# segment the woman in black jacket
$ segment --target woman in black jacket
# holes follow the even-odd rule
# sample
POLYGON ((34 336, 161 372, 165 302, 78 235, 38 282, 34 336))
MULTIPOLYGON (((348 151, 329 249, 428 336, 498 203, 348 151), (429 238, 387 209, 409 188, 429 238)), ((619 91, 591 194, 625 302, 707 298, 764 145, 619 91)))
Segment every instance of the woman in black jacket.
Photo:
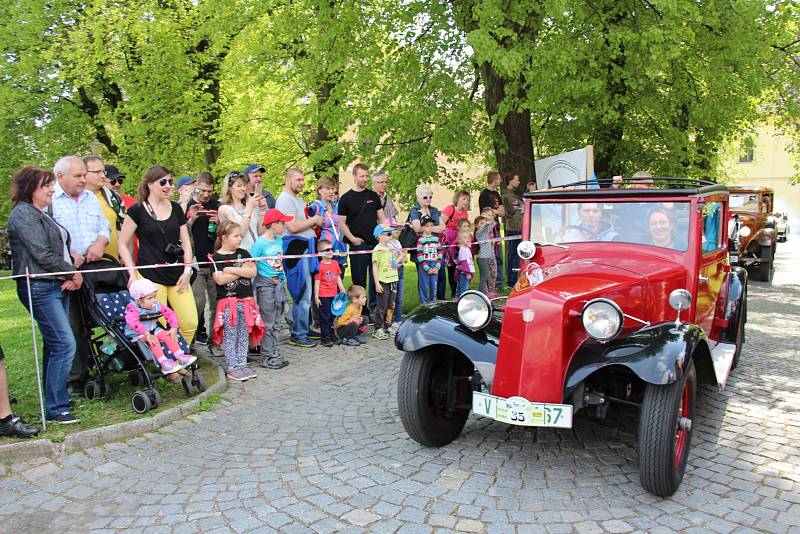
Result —
POLYGON ((82 283, 82 276, 78 273, 48 275, 52 273, 74 271, 69 246, 69 233, 47 213, 52 201, 55 177, 52 172, 38 167, 27 166, 18 170, 12 179, 11 195, 14 206, 8 221, 8 232, 14 275, 34 274, 39 276, 30 279, 30 302, 28 298, 28 279, 17 278, 17 294, 23 305, 33 312, 43 339, 44 390, 46 418, 64 424, 80 422, 69 410, 70 397, 67 391, 67 379, 76 347, 68 316, 70 292, 78 289, 82 283))

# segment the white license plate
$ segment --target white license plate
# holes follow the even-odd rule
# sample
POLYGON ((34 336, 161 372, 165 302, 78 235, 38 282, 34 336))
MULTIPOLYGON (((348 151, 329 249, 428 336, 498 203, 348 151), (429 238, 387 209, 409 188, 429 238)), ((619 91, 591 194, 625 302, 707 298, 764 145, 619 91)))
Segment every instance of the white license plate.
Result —
POLYGON ((732 253, 729 257, 730 264, 731 263, 739 262, 738 261, 738 255, 733 255, 732 253))
POLYGON ((498 421, 514 425, 525 426, 571 428, 572 424, 573 406, 568 404, 533 403, 521 397, 512 397, 507 399, 473 391, 473 410, 475 414, 491 418, 498 421))

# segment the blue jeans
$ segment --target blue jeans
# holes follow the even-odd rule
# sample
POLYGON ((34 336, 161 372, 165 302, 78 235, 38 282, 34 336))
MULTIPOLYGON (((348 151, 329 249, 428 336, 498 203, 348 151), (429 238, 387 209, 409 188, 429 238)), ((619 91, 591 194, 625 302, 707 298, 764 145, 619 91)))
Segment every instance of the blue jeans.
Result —
POLYGON ((33 307, 33 315, 38 324, 43 342, 43 375, 46 418, 50 419, 69 410, 69 395, 67 391, 67 380, 76 348, 76 344, 69 321, 69 308, 70 294, 60 290, 61 281, 31 279, 31 302, 28 301, 26 280, 18 280, 17 285, 17 292, 20 302, 29 310, 33 307))
POLYGON ((393 322, 398 323, 402 322, 403 297, 404 295, 404 264, 399 265, 398 273, 399 279, 397 284, 397 288, 395 304, 394 317, 393 322))
MULTIPOLYGON (((519 269, 520 259, 517 253, 517 247, 521 241, 521 239, 513 239, 505 242, 506 246, 506 274, 507 286, 512 287, 515 285, 518 278, 518 271, 514 269, 519 269)), ((506 236, 520 236, 520 231, 514 230, 506 230, 506 236)))
POLYGON ((500 242, 495 254, 497 264, 496 285, 496 289, 499 291, 503 286, 503 247, 502 249, 503 242, 500 242))
POLYGON ((428 274, 422 267, 418 265, 418 288, 420 303, 422 304, 436 300, 437 294, 437 288, 439 277, 439 273, 435 274, 428 274))
POLYGON ((467 278, 467 274, 460 271, 456 271, 457 277, 457 286, 455 298, 461 297, 460 296, 469 289, 470 282, 467 278))
POLYGON ((293 323, 291 333, 292 338, 306 339, 309 333, 309 316, 311 304, 311 297, 313 290, 312 280, 309 269, 308 258, 302 258, 299 260, 301 269, 303 269, 303 275, 305 287, 304 293, 298 301, 293 303, 292 310, 293 323))

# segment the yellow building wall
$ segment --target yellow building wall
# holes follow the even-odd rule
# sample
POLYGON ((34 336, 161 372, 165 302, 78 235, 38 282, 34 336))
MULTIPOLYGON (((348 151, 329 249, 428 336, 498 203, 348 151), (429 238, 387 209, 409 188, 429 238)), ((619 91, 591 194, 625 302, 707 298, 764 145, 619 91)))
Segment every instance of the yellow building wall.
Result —
POLYGON ((790 152, 791 141, 774 128, 769 126, 760 126, 755 129, 754 142, 754 153, 752 162, 739 162, 740 153, 737 153, 724 163, 724 170, 730 178, 730 183, 745 185, 761 185, 772 188, 775 192, 775 211, 788 212, 790 224, 796 232, 800 230, 800 185, 794 185, 790 184, 791 178, 800 172, 800 165, 790 152))

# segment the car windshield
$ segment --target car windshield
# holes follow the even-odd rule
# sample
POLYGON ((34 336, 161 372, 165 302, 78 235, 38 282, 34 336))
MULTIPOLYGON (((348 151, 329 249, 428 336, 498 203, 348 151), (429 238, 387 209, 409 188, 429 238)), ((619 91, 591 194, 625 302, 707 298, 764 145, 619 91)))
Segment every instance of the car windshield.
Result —
POLYGON ((529 239, 535 242, 566 243, 611 241, 633 243, 685 251, 688 245, 690 203, 686 202, 571 202, 531 203, 529 239))
POLYGON ((731 193, 729 203, 731 210, 758 212, 759 208, 759 193, 731 193))

